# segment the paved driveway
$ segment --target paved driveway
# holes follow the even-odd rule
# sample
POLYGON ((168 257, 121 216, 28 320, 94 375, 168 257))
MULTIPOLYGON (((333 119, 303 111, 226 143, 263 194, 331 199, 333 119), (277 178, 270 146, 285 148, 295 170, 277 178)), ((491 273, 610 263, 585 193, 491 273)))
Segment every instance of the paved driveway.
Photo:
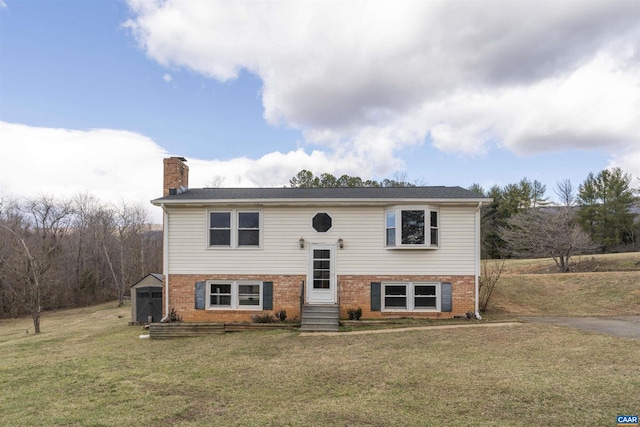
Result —
POLYGON ((536 317, 528 316, 519 318, 525 321, 539 323, 544 323, 564 326, 583 330, 593 332, 623 337, 640 339, 640 316, 622 316, 600 317, 536 317))

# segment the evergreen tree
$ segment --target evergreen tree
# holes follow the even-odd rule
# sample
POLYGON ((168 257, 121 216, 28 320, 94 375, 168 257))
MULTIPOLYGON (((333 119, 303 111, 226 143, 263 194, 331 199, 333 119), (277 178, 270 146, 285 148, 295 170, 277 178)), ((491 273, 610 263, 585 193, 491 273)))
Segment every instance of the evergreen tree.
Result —
POLYGON ((621 245, 632 244, 634 239, 634 219, 636 215, 632 212, 632 208, 637 201, 630 186, 632 177, 617 167, 610 170, 604 169, 596 175, 591 172, 579 187, 578 194, 578 202, 580 209, 578 216, 579 222, 590 235, 595 242, 601 245, 603 251, 609 251, 621 245))

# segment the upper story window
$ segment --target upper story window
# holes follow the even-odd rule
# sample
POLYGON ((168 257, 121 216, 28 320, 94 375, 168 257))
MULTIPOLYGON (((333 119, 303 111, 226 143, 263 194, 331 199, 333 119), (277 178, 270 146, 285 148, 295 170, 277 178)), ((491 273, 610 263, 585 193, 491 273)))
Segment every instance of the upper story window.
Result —
POLYGON ((210 212, 209 237, 209 246, 231 246, 231 212, 210 212))
POLYGON ((209 247, 225 247, 229 248, 248 247, 260 247, 261 243, 261 211, 243 211, 231 210, 229 211, 213 211, 209 212, 209 247))
POLYGON ((386 231, 385 243, 387 248, 437 248, 439 244, 439 211, 428 208, 409 208, 405 209, 397 208, 387 210, 385 215, 386 231))
POLYGON ((238 212, 238 246, 259 246, 260 242, 260 216, 259 212, 238 212))

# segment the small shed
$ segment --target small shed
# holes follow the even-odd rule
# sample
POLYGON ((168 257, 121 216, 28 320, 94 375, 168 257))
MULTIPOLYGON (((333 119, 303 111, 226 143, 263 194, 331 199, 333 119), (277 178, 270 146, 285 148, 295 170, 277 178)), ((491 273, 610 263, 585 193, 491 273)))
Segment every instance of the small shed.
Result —
POLYGON ((131 286, 131 324, 137 324, 146 323, 151 316, 153 322, 159 322, 162 316, 162 292, 163 274, 150 273, 131 286))

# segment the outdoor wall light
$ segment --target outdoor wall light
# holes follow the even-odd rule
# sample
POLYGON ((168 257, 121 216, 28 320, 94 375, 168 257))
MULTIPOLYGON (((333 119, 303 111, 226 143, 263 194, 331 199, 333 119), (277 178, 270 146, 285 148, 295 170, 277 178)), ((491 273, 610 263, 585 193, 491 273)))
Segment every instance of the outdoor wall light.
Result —
POLYGON ((299 242, 300 247, 302 250, 305 246, 305 239, 302 237, 300 237, 299 242))
POLYGON ((344 247, 344 242, 342 238, 340 236, 337 242, 340 249, 343 249, 344 247))

